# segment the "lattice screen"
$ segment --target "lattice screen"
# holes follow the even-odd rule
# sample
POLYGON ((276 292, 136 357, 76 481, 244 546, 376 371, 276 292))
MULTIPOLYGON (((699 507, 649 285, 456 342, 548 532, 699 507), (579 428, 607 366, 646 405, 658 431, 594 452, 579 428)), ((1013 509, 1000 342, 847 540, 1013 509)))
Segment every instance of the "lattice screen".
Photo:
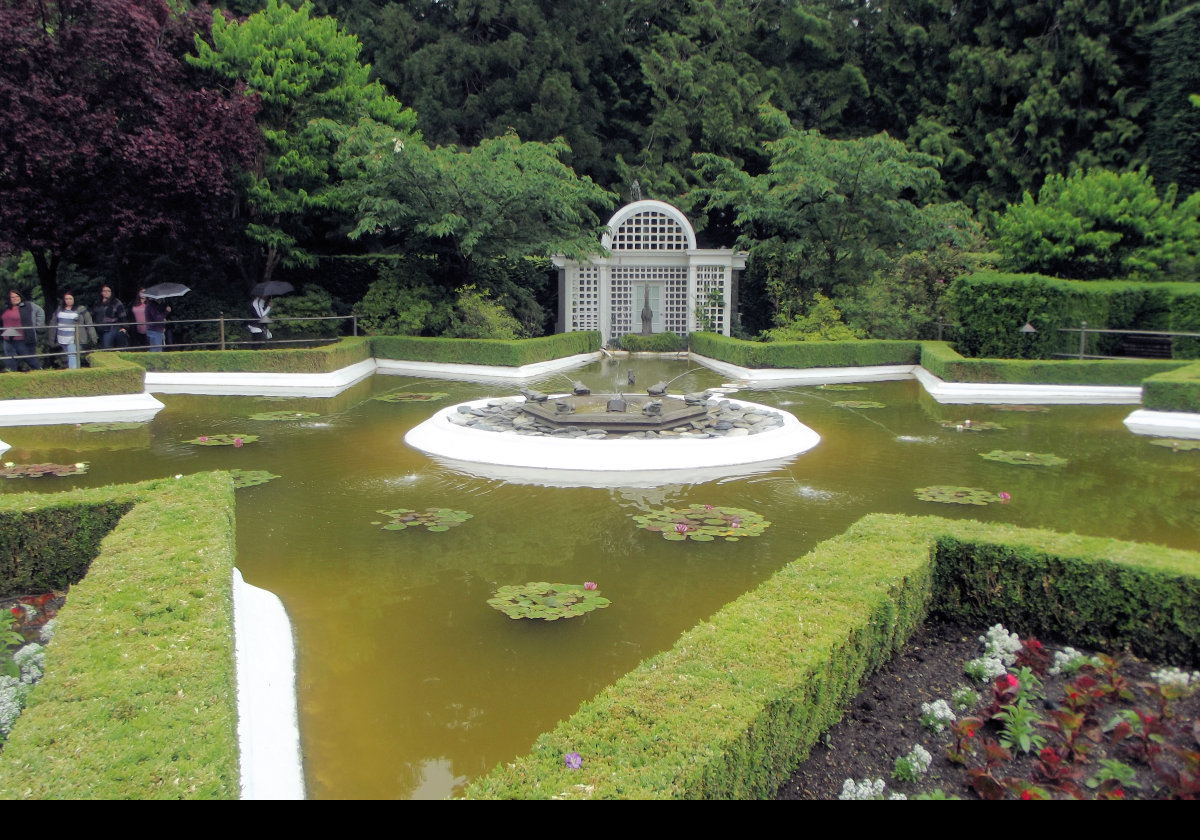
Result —
POLYGON ((578 274, 571 290, 571 330, 600 330, 599 314, 600 310, 599 289, 599 268, 595 266, 581 265, 578 269, 578 274))
POLYGON ((687 331, 687 294, 688 272, 687 267, 675 266, 628 266, 612 268, 612 286, 614 301, 614 333, 640 332, 641 285, 648 282, 662 289, 662 305, 657 309, 652 327, 655 332, 670 330, 682 335, 687 331), (629 304, 625 321, 617 321, 617 302, 624 293, 629 304), (620 323, 626 323, 628 327, 621 327, 620 323))
POLYGON ((630 278, 622 276, 619 269, 613 272, 610 282, 611 303, 610 307, 611 319, 611 333, 615 336, 620 336, 631 332, 640 331, 640 320, 638 330, 633 329, 634 289, 633 284, 630 278))
MULTIPOLYGON (((714 265, 699 265, 697 269, 697 300, 704 313, 710 320, 709 330, 725 334, 725 308, 723 303, 719 306, 706 306, 710 291, 717 291, 724 302, 726 295, 726 266, 714 265)), ((697 329, 701 329, 704 325, 698 322, 697 329)))
POLYGON ((612 237, 611 251, 647 250, 652 251, 667 250, 688 250, 688 237, 682 226, 674 219, 658 211, 646 211, 636 214, 622 223, 612 237))

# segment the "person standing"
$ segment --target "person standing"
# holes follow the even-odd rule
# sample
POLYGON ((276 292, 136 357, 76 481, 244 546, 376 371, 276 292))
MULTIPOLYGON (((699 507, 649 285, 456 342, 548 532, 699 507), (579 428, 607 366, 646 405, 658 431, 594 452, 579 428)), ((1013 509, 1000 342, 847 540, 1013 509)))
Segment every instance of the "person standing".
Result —
POLYGON ((94 322, 101 339, 101 346, 106 350, 125 347, 129 344, 127 328, 124 324, 128 317, 125 305, 114 296, 110 286, 106 285, 100 289, 100 299, 94 309, 94 322))
POLYGON ((165 343, 166 319, 171 310, 170 306, 157 299, 145 297, 145 289, 140 289, 139 294, 139 301, 144 303, 145 335, 149 348, 149 352, 162 352, 165 343))
POLYGON ((256 346, 273 337, 267 325, 269 321, 269 315, 271 308, 271 299, 267 297, 254 297, 251 303, 251 307, 254 318, 246 324, 256 346))
POLYGON ((84 346, 95 345, 97 338, 90 314, 85 306, 76 303, 73 293, 65 292, 62 296, 62 301, 51 320, 51 324, 54 328, 52 332, 52 341, 62 348, 66 355, 69 369, 77 369, 80 365, 80 349, 84 346))
POLYGON ((41 361, 36 355, 39 331, 45 326, 44 311, 35 303, 24 300, 22 293, 15 289, 10 289, 8 295, 9 304, 2 313, 2 330, 5 364, 7 372, 15 372, 18 368, 20 358, 24 356, 30 370, 40 370, 42 366, 41 361))

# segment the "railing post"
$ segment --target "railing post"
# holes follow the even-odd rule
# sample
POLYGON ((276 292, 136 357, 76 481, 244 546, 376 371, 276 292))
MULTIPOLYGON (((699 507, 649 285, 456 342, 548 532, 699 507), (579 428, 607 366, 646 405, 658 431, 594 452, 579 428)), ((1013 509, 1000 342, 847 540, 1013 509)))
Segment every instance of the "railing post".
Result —
POLYGON ((79 319, 78 316, 72 326, 73 334, 73 353, 68 355, 68 369, 71 368, 71 361, 72 355, 76 363, 77 368, 80 364, 81 356, 80 352, 81 346, 79 340, 79 319))
POLYGON ((353 313, 352 318, 352 336, 358 336, 357 325, 357 315, 353 313))
POLYGON ((219 313, 219 334, 220 350, 226 350, 225 337, 225 322, 223 312, 219 313))
POLYGON ((1087 321, 1081 321, 1079 357, 1081 360, 1085 358, 1086 349, 1087 321))

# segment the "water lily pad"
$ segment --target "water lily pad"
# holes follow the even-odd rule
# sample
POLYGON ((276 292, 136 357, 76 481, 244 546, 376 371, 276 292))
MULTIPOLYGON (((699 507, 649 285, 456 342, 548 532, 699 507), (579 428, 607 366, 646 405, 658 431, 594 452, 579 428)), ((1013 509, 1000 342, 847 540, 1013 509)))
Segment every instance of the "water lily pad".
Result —
POLYGON ((667 541, 681 541, 690 540, 702 542, 712 541, 719 538, 732 542, 742 537, 757 537, 771 524, 758 513, 744 509, 700 504, 682 508, 666 508, 633 515, 633 519, 641 529, 661 534, 667 541))
POLYGON ((1068 463, 1067 459, 1056 456, 1052 454, 1017 451, 1009 451, 996 450, 986 453, 980 453, 980 457, 987 460, 1017 465, 1058 466, 1068 463))
POLYGON ((917 498, 924 501, 954 504, 984 506, 992 503, 1005 501, 1005 496, 977 488, 942 485, 919 488, 914 491, 917 498))
POLYGON ((1040 413, 1047 412, 1051 409, 1045 406, 1035 405, 1007 405, 1001 404, 999 405, 990 405, 989 408, 999 411, 1035 413, 1040 413))
POLYGON ((1200 440, 1176 439, 1163 438, 1149 441, 1151 445, 1170 448, 1174 451, 1200 451, 1200 440))
POLYGON ((500 586, 493 598, 488 599, 487 604, 514 619, 537 619, 549 621, 575 617, 609 606, 611 601, 601 595, 598 589, 586 589, 590 584, 572 584, 532 582, 521 585, 500 586))
POLYGON ((249 416, 249 420, 264 421, 286 421, 312 418, 321 416, 318 412, 298 411, 278 411, 257 413, 249 416))
POLYGON ((91 433, 137 429, 148 425, 141 422, 127 422, 111 422, 82 424, 80 427, 83 431, 91 433))
POLYGON ((5 462, 0 469, 0 476, 10 479, 32 477, 80 475, 86 473, 88 465, 84 462, 64 465, 51 463, 25 464, 19 465, 12 462, 5 462))
POLYGON ((232 469, 228 471, 232 477, 235 488, 243 488, 263 484, 280 477, 265 470, 250 470, 232 469))
MULTIPOLYGON (((404 530, 408 528, 424 527, 431 532, 443 532, 459 525, 472 518, 473 514, 462 511, 443 508, 429 508, 422 512, 410 509, 381 510, 376 511, 392 519, 387 523, 382 525, 383 530, 404 530)), ((378 521, 371 524, 380 524, 378 521)))
POLYGON ((989 421, 973 421, 969 419, 958 421, 941 421, 940 424, 942 428, 960 431, 973 431, 977 432, 988 431, 1003 430, 1007 428, 1000 424, 989 421))
POLYGON ((396 391, 373 397, 372 399, 387 402, 414 402, 435 401, 446 397, 449 394, 442 392, 410 392, 396 391))
POLYGON ((216 434, 214 435, 202 435, 184 442, 192 444, 207 446, 216 446, 231 445, 239 448, 244 445, 258 441, 259 437, 255 435, 243 434, 216 434))
POLYGON ((866 390, 865 386, 850 384, 824 384, 819 386, 820 390, 841 391, 845 392, 854 391, 861 391, 866 390))
POLYGON ((872 401, 841 400, 833 402, 833 406, 850 409, 877 409, 887 407, 883 403, 872 401))

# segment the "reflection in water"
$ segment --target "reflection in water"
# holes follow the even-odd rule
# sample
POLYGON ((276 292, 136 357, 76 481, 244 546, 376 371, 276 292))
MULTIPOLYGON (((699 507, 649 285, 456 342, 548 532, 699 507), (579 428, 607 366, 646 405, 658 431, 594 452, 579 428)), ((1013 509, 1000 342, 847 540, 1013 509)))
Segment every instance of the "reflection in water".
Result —
MULTIPOLYGON (((695 475, 648 487, 551 487, 461 472, 404 446, 403 434, 441 406, 514 392, 514 385, 438 381, 442 401, 388 403, 370 397, 400 388, 420 389, 425 381, 379 375, 329 400, 168 396, 166 409, 144 430, 89 434, 59 427, 13 427, 2 435, 14 448, 4 460, 90 464, 84 476, 4 482, 0 492, 46 491, 229 468, 269 470, 282 478, 237 492, 239 564, 248 582, 279 594, 295 624, 306 784, 313 797, 441 797, 530 747, 535 738, 644 658, 669 647, 682 632, 867 513, 886 512, 969 518, 1200 548, 1200 453, 1173 453, 1125 431, 1123 407, 1055 407, 1037 414, 971 408, 974 420, 998 422, 1003 430, 942 434, 941 422, 962 420, 962 407, 937 405, 912 381, 867 384, 854 398, 882 402, 886 408, 856 413, 835 407, 813 388, 756 391, 746 399, 776 405, 791 399, 794 413, 823 437, 817 449, 756 474, 703 481, 695 475), (773 522, 760 538, 733 543, 672 543, 637 528, 630 517, 641 510, 696 503, 750 508, 773 522), (538 624, 510 620, 485 604, 498 585, 536 581, 598 581, 613 606, 571 621, 538 624), (381 530, 378 509, 465 509, 475 518, 445 533, 381 530), (1010 504, 968 509, 916 501, 912 490, 937 483, 1009 492, 1010 504), (1069 459, 1059 468, 1016 466, 979 458, 994 448, 1046 452, 1069 459), (260 435, 260 442, 242 448, 189 446, 182 442, 203 433, 242 432, 260 435), (254 422, 248 415, 278 409, 319 412, 319 422, 254 422)), ((638 362, 638 383, 667 381, 686 369, 683 362, 638 362)), ((716 373, 687 373, 676 386, 691 392, 722 383, 716 373)), ((571 375, 595 384, 600 364, 571 375)))

